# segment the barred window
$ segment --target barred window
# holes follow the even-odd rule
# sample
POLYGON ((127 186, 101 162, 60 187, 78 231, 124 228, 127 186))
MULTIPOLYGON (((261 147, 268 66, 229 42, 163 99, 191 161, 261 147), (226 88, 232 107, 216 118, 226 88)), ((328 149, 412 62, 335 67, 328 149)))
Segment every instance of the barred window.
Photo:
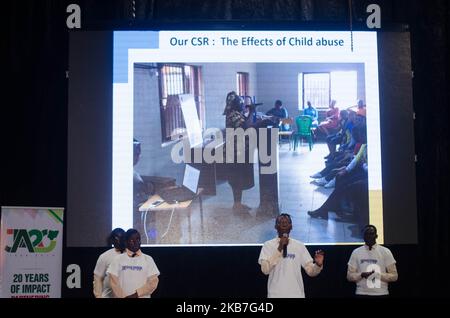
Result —
POLYGON ((358 76, 356 71, 332 71, 334 72, 322 73, 299 73, 299 89, 301 90, 299 96, 303 99, 299 101, 301 109, 307 108, 307 101, 311 102, 313 106, 319 109, 328 109, 331 100, 336 100, 339 108, 347 108, 356 105, 357 95, 358 76))
POLYGON ((203 129, 205 125, 205 118, 204 99, 203 95, 201 67, 197 66, 181 64, 158 64, 159 74, 160 100, 161 125, 162 135, 162 143, 180 139, 187 135, 186 128, 183 116, 180 102, 178 96, 181 94, 193 94, 201 127, 203 129))
POLYGON ((319 108, 317 109, 323 108, 325 109, 329 107, 331 95, 330 91, 331 81, 330 77, 330 73, 303 73, 303 83, 302 88, 303 104, 303 108, 305 108, 307 104, 307 101, 310 101, 314 107, 319 108))

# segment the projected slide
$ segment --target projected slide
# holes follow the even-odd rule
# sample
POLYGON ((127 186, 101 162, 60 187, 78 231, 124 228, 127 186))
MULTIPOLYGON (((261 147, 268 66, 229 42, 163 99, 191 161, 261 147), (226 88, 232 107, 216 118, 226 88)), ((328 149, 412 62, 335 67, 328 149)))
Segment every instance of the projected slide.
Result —
POLYGON ((144 244, 165 245, 246 245, 259 244, 275 236, 274 223, 277 213, 290 213, 293 219, 292 236, 310 244, 342 244, 362 241, 360 229, 367 223, 375 224, 380 232, 379 243, 383 242, 383 201, 377 37, 375 32, 353 32, 353 43, 350 32, 247 31, 119 31, 113 33, 112 220, 112 227, 137 228, 142 234, 144 244), (230 111, 230 95, 239 99, 230 111), (199 177, 189 178, 187 171, 198 171, 199 177))

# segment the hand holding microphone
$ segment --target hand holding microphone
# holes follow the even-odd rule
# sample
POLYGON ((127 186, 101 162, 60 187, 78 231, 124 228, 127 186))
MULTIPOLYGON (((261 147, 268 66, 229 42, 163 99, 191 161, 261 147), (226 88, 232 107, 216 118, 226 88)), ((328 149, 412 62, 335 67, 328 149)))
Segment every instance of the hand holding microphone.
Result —
POLYGON ((289 234, 287 233, 283 233, 282 237, 280 239, 280 246, 282 246, 283 256, 283 258, 286 258, 287 256, 287 246, 289 243, 289 234))

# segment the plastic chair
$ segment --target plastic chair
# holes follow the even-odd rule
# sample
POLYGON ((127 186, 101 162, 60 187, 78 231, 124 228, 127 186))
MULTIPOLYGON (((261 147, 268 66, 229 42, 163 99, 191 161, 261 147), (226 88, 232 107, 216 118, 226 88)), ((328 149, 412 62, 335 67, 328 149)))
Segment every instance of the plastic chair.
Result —
MULTIPOLYGON (((286 138, 289 144, 289 148, 291 151, 291 147, 293 131, 291 130, 285 131, 281 131, 280 129, 279 134, 279 144, 281 148, 283 137, 285 137, 286 138)), ((288 125, 292 128, 289 129, 292 129, 293 121, 293 119, 289 117, 290 118, 285 118, 281 120, 280 125, 288 125)))
POLYGON ((293 135, 294 151, 295 151, 299 141, 303 140, 301 139, 306 139, 308 142, 310 151, 312 150, 313 142, 313 137, 311 129, 312 123, 312 119, 311 117, 306 115, 301 115, 303 116, 299 116, 296 118, 297 132, 293 135))

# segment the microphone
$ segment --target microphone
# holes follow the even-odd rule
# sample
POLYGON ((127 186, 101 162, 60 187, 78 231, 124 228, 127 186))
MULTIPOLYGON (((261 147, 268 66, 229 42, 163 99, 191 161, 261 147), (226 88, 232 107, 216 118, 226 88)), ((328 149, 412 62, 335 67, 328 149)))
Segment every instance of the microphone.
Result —
POLYGON ((263 105, 263 103, 253 103, 245 106, 248 106, 251 110, 256 111, 256 108, 259 106, 263 105))
MULTIPOLYGON (((287 256, 287 244, 283 246, 283 258, 286 258, 287 256)), ((286 233, 283 233, 283 237, 288 237, 290 236, 286 233)))

